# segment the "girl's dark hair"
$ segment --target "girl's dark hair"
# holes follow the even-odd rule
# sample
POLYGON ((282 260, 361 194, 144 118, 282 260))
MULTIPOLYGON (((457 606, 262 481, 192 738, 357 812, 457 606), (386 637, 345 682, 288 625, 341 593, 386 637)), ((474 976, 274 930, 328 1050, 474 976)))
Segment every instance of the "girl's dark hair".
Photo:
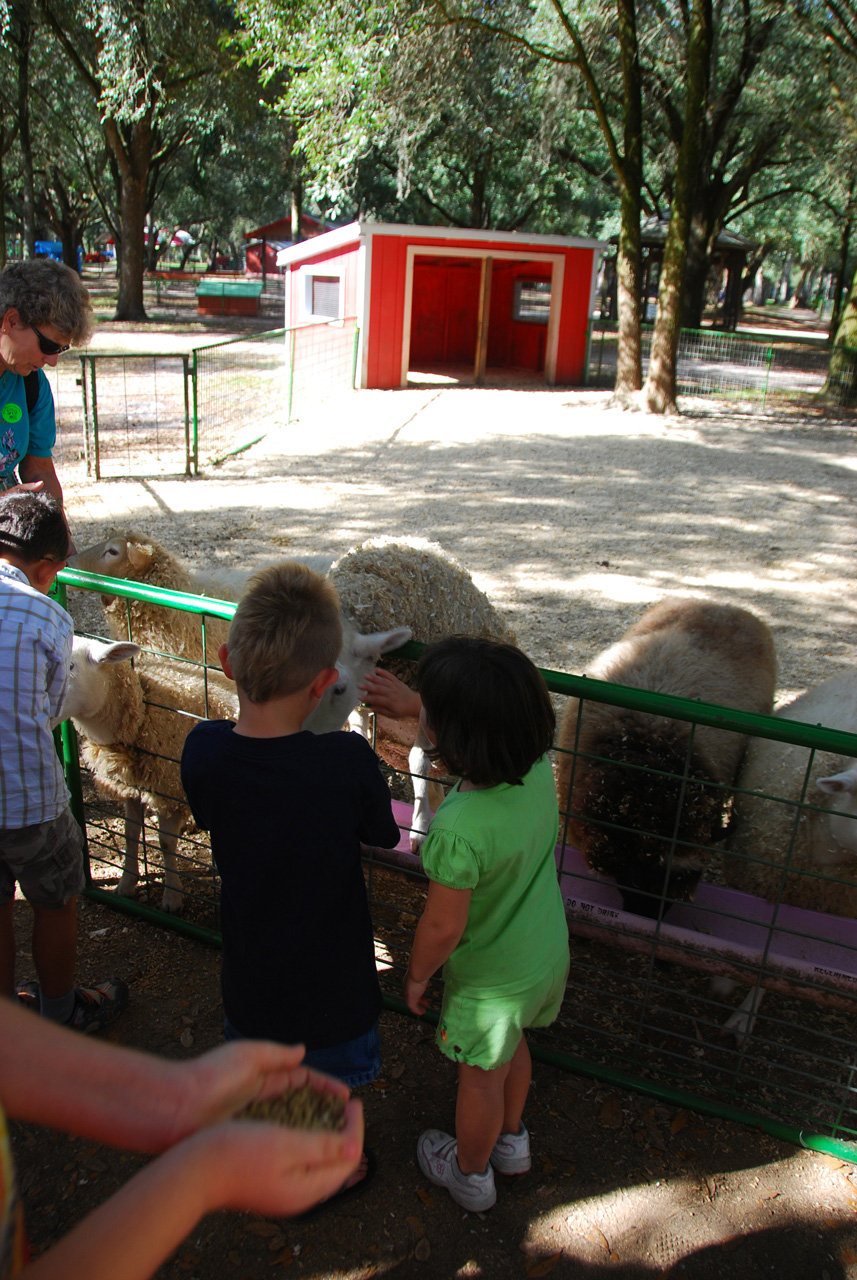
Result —
POLYGON ((494 786, 504 782, 515 786, 552 745, 556 718, 545 683, 534 663, 514 645, 482 638, 454 636, 429 645, 418 662, 417 679, 427 722, 437 744, 428 754, 443 761, 449 771, 479 786, 494 786))

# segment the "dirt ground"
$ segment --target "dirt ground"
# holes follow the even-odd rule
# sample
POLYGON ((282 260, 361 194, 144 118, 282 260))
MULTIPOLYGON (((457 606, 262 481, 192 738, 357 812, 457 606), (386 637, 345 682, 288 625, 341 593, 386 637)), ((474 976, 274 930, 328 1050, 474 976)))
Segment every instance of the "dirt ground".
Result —
MULTIPOLYGON (((198 479, 161 476, 93 483, 72 466, 62 474, 77 545, 82 547, 122 528, 144 528, 199 569, 215 565, 251 567, 289 554, 340 553, 369 536, 403 534, 432 538, 456 556, 509 618, 523 647, 544 667, 575 673, 655 600, 677 591, 745 604, 771 623, 778 643, 781 695, 793 693, 854 662, 857 450, 852 419, 797 407, 776 415, 741 416, 709 403, 688 404, 681 419, 666 421, 611 409, 603 393, 424 386, 403 391, 351 393, 198 479)), ((214 1280, 259 1280, 282 1269, 316 1280, 393 1274, 401 1277, 662 1276, 748 1280, 770 1276, 828 1280, 857 1276, 856 1166, 781 1143, 752 1129, 697 1115, 538 1063, 528 1119, 536 1161, 530 1176, 500 1187, 497 1207, 486 1215, 468 1215, 421 1178, 413 1155, 422 1128, 453 1124, 454 1074, 433 1047, 431 1029, 392 1011, 383 1017, 385 1071, 376 1086, 361 1091, 380 1171, 365 1195, 303 1226, 226 1214, 204 1221, 159 1275, 214 1280)), ((133 1000, 112 1035, 119 1042, 182 1058, 213 1046, 221 1035, 216 951, 89 902, 81 918, 80 979, 117 974, 130 982, 133 1000)), ((33 1242, 44 1248, 139 1166, 138 1158, 18 1125, 15 1140, 33 1242)), ((26 905, 20 904, 20 977, 31 977, 26 905)))

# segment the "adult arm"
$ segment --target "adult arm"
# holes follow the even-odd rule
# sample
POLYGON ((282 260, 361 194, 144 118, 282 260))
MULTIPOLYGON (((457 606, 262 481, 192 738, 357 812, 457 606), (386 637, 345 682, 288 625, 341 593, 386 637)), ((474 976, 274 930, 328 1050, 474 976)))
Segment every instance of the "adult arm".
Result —
POLYGON ((404 984, 405 999, 412 1013, 423 1014, 428 1006, 424 993, 430 979, 454 951, 466 927, 472 890, 451 888, 430 880, 426 905, 417 927, 404 984))
POLYGON ((42 457, 28 454, 20 460, 17 468, 20 480, 24 484, 33 484, 41 481, 43 491, 55 499, 59 504, 63 506, 63 494, 59 478, 56 471, 52 457, 42 457))
POLYGON ((260 1041, 244 1041, 224 1046, 194 1060, 172 1061, 76 1034, 18 1008, 14 1002, 0 998, 0 1043, 6 1046, 0 1056, 0 1098, 9 1115, 117 1146, 147 1152, 161 1151, 205 1126, 223 1121, 249 1102, 275 1096, 287 1088, 310 1082, 315 1087, 347 1098, 346 1086, 299 1065, 304 1053, 303 1046, 283 1046, 260 1041))
POLYGON ((147 1280, 207 1212, 230 1208, 271 1216, 297 1215, 338 1190, 358 1165, 364 1137, 360 1102, 347 1103, 347 1128, 341 1133, 289 1130, 267 1122, 236 1122, 204 1130, 170 1149, 147 1167, 26 1270, 27 1280, 113 1280, 121 1273, 123 1280, 147 1280))

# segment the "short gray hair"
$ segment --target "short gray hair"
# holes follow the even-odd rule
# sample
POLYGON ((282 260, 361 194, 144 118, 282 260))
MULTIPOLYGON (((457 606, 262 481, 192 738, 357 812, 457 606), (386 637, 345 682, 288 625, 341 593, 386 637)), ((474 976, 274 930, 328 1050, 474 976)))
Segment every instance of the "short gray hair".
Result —
POLYGON ((38 327, 50 323, 72 346, 80 346, 88 342, 92 331, 92 308, 89 293, 76 273, 68 266, 50 259, 26 259, 10 263, 0 274, 0 318, 12 307, 17 310, 24 325, 38 327))

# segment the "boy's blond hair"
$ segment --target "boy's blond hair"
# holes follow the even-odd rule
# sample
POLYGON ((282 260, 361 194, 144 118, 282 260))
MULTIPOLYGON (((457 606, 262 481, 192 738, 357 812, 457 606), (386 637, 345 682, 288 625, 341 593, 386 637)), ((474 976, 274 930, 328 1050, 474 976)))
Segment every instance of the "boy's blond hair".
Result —
POLYGON ((239 603, 229 630, 227 642, 229 661, 236 682, 252 703, 262 703, 292 694, 308 686, 322 670, 334 667, 342 645, 342 623, 337 592, 328 580, 306 566, 294 562, 284 561, 253 574, 239 603))

